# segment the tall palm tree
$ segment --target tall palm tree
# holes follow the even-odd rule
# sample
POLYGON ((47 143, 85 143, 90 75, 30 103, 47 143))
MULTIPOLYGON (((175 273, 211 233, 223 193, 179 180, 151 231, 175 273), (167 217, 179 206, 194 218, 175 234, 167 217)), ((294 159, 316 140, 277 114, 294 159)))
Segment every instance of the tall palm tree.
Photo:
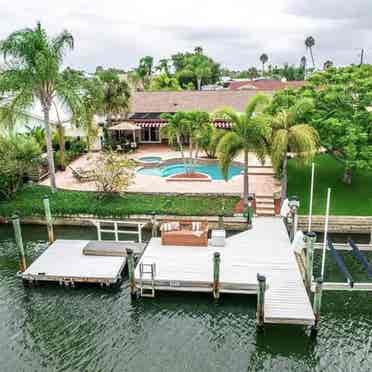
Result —
POLYGON ((260 60, 262 64, 262 71, 264 75, 265 69, 265 65, 268 61, 268 59, 269 59, 267 54, 263 53, 262 55, 261 53, 260 60))
POLYGON ((288 152, 292 153, 298 161, 305 163, 311 160, 315 154, 319 145, 319 137, 317 131, 309 125, 304 123, 306 116, 313 108, 313 103, 311 99, 307 98, 303 98, 290 108, 279 112, 272 117, 270 122, 272 130, 271 147, 271 157, 273 166, 277 173, 281 175, 281 196, 282 202, 287 196, 287 176, 288 152))
POLYGON ((70 84, 62 79, 61 68, 65 51, 73 48, 74 44, 72 35, 68 31, 64 31, 55 37, 51 38, 38 22, 36 27, 23 29, 13 33, 0 43, 0 51, 3 55, 6 65, 6 69, 0 73, 0 94, 12 97, 11 108, 18 112, 25 112, 34 105, 35 101, 39 101, 43 111, 49 171, 52 190, 56 191, 55 168, 53 156, 52 139, 49 116, 53 101, 57 98, 73 110, 79 105, 79 97, 74 90, 70 90, 70 84))
POLYGON ((224 109, 216 113, 216 117, 223 118, 232 123, 232 129, 223 136, 217 148, 217 153, 222 171, 227 180, 229 166, 234 159, 242 150, 244 154, 244 186, 243 195, 244 205, 248 204, 249 189, 248 168, 248 156, 249 152, 254 152, 263 163, 268 150, 267 146, 271 132, 269 123, 266 116, 260 112, 268 104, 269 100, 266 95, 258 94, 249 102, 245 109, 244 113, 238 113, 230 109, 224 109))
POLYGON ((315 64, 313 54, 312 48, 315 46, 315 41, 314 37, 310 36, 305 39, 305 45, 308 50, 309 50, 312 61, 313 67, 315 70, 315 64))

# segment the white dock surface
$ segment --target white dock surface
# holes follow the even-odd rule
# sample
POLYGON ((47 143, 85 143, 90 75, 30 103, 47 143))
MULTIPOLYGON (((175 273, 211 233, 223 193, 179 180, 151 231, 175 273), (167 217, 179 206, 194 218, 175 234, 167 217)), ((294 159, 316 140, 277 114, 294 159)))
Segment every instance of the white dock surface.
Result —
POLYGON ((90 242, 87 240, 56 240, 53 244, 44 251, 42 255, 31 264, 21 276, 25 279, 34 279, 42 281, 66 281, 71 280, 75 282, 98 282, 115 283, 120 278, 120 274, 124 267, 126 262, 126 257, 87 256, 82 254, 83 248, 90 242))
MULTIPOLYGON (((140 261, 146 264, 156 263, 155 288, 163 290, 194 291, 212 291, 211 285, 213 280, 213 253, 217 251, 221 254, 220 275, 220 293, 257 293, 257 272, 266 276, 268 288, 265 294, 265 323, 311 324, 315 321, 311 305, 303 283, 302 279, 283 221, 274 217, 263 217, 254 219, 254 226, 252 230, 243 232, 228 238, 224 247, 197 247, 163 246, 160 242, 160 238, 152 238, 140 261)), ((136 266, 135 277, 138 285, 140 281, 139 265, 136 266)))

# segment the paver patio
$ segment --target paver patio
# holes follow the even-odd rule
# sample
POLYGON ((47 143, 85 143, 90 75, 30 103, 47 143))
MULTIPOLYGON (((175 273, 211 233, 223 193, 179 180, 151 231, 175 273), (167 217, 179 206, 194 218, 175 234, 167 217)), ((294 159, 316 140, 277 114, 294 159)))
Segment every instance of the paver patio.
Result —
MULTIPOLYGON (((243 175, 239 175, 234 177, 228 181, 220 180, 214 180, 211 182, 184 181, 176 182, 169 182, 164 178, 158 176, 144 175, 136 173, 133 184, 128 188, 128 192, 154 193, 175 193, 198 194, 206 193, 213 194, 240 195, 243 190, 243 175)), ((249 176, 249 182, 250 192, 260 195, 271 195, 280 189, 280 184, 272 175, 272 167, 268 168, 270 161, 266 160, 265 168, 262 168, 262 172, 257 172, 257 168, 263 167, 254 154, 250 154, 249 159, 249 165, 255 168, 255 174, 249 176)), ((71 170, 68 167, 65 172, 56 172, 56 181, 59 188, 74 190, 96 191, 96 186, 94 182, 79 183, 73 175, 71 170)), ((160 156, 164 159, 171 158, 180 158, 180 152, 175 151, 164 145, 145 145, 134 153, 128 156, 132 158, 139 158, 145 156, 160 156)), ((84 154, 69 165, 74 168, 81 168, 85 170, 92 169, 99 154, 100 153, 84 154)), ((235 160, 242 162, 242 155, 239 155, 235 160)), ((49 180, 45 179, 41 184, 49 185, 49 180)))

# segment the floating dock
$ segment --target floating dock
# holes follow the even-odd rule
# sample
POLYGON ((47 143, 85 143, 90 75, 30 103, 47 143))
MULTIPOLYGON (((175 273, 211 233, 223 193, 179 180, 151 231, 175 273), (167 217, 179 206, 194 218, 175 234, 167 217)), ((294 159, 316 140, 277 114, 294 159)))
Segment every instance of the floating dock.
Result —
POLYGON ((220 293, 246 294, 257 294, 258 286, 257 277, 258 273, 265 276, 267 281, 267 289, 265 293, 265 300, 264 323, 275 323, 314 325, 315 318, 287 232, 283 222, 280 218, 263 217, 255 219, 253 229, 238 234, 228 238, 224 247, 214 247, 166 246, 161 244, 160 238, 152 238, 145 250, 135 270, 135 282, 139 288, 151 290, 185 291, 194 292, 212 292, 213 280, 213 256, 215 252, 220 252, 220 268, 219 289, 220 293), (140 269, 141 265, 145 267, 152 267, 153 274, 145 270, 141 276, 140 269))
POLYGON ((22 274, 22 279, 31 282, 47 281, 58 282, 61 284, 72 285, 75 283, 97 283, 108 286, 116 283, 120 281, 122 272, 126 264, 126 259, 125 248, 136 248, 135 253, 139 254, 140 250, 144 246, 137 243, 127 242, 99 241, 77 240, 57 240, 45 250, 22 274), (96 249, 100 249, 100 256, 95 254, 96 249), (83 254, 84 248, 91 252, 87 254, 83 254), (109 255, 104 255, 106 250, 109 255))

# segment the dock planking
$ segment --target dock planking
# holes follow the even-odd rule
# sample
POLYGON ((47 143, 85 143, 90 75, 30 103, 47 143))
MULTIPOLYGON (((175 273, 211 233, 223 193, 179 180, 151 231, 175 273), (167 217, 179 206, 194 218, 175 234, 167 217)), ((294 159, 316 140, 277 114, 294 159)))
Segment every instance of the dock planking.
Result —
MULTIPOLYGON (((203 292, 212 292, 213 270, 213 252, 220 252, 220 280, 219 285, 220 293, 256 294, 258 289, 257 274, 265 275, 267 279, 267 289, 265 293, 265 323, 303 324, 308 325, 314 324, 314 314, 284 225, 281 219, 273 217, 255 218, 253 229, 227 238, 225 247, 201 247, 167 246, 161 245, 159 237, 151 239, 139 262, 145 264, 155 263, 156 269, 154 280, 154 286, 156 290, 203 292)), ((150 277, 143 276, 142 280, 143 286, 150 286, 151 282, 150 277)), ((135 271, 136 284, 140 285, 140 279, 139 264, 135 271)))
POLYGON ((86 283, 97 283, 109 285, 117 283, 121 279, 121 275, 126 263, 126 257, 122 256, 106 256, 84 255, 82 250, 89 244, 89 240, 57 240, 45 250, 22 274, 22 278, 27 281, 50 281, 64 283, 75 283, 79 282, 86 283))

